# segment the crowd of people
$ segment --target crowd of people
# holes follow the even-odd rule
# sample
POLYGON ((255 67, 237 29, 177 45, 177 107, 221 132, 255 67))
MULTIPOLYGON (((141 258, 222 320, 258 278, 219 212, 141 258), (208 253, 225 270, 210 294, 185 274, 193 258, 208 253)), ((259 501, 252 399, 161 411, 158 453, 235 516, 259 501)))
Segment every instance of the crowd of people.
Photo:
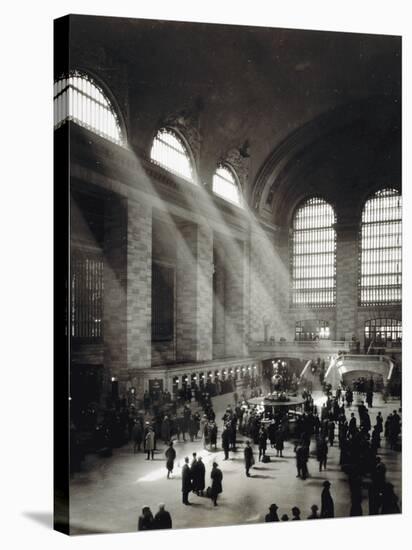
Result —
MULTIPOLYGON (((285 412, 288 408, 267 410, 249 403, 250 397, 263 394, 261 388, 249 388, 248 395, 233 393, 233 403, 227 406, 221 418, 217 419, 209 392, 199 392, 196 401, 176 403, 166 392, 162 397, 162 405, 144 397, 144 410, 122 407, 110 419, 107 429, 124 434, 119 440, 132 441, 133 453, 145 453, 147 460, 153 460, 155 453, 162 453, 165 460, 167 480, 173 478, 176 459, 175 442, 200 441, 206 452, 223 451, 223 461, 229 460, 231 453, 242 452, 245 476, 249 478, 256 461, 267 462, 282 456, 286 441, 292 442, 296 463, 296 477, 305 480, 311 475, 308 467, 311 456, 316 458, 319 472, 327 471, 330 449, 336 446, 339 450, 339 465, 347 476, 350 495, 349 516, 362 515, 364 495, 367 494, 369 514, 385 514, 399 512, 398 498, 391 483, 386 479, 387 468, 379 454, 383 437, 391 450, 401 450, 401 410, 395 410, 384 419, 379 411, 375 416, 373 426, 369 409, 373 407, 374 388, 368 380, 363 386, 355 385, 355 391, 350 387, 340 387, 334 392, 325 385, 326 400, 320 408, 315 405, 311 391, 307 389, 300 390, 304 403, 301 413, 295 415, 293 419, 285 412), (356 403, 356 415, 352 405, 356 403)), ((200 453, 193 452, 190 458, 186 455, 181 472, 182 504, 191 506, 191 498, 209 498, 213 506, 218 506, 219 495, 223 492, 223 472, 215 459, 209 473, 200 453)), ((162 503, 154 517, 149 506, 144 506, 138 523, 139 530, 172 528, 171 516, 162 503)), ((307 519, 334 517, 334 505, 330 490, 330 482, 325 478, 319 504, 313 504, 307 519)), ((265 518, 266 522, 290 520, 288 514, 278 515, 276 504, 272 504, 265 518)), ((291 510, 291 520, 301 520, 301 512, 295 505, 291 510)))

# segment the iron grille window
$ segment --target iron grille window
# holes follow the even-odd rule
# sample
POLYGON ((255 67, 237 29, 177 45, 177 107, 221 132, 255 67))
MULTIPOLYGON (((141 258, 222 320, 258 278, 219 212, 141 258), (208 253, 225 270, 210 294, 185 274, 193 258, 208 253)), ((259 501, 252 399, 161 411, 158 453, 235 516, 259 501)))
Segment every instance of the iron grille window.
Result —
POLYGON ((54 127, 57 128, 63 124, 66 120, 71 120, 101 136, 118 144, 123 144, 124 142, 118 118, 110 102, 100 87, 87 75, 75 72, 66 77, 64 77, 54 82, 54 127))
POLYGON ((371 319, 365 322, 365 346, 374 346, 387 345, 389 342, 400 345, 402 341, 402 323, 400 320, 388 318, 378 318, 374 319, 371 319))
POLYGON ((330 331, 329 322, 324 320, 305 320, 301 321, 297 321, 295 328, 295 340, 302 341, 311 341, 319 339, 324 340, 330 339, 330 331))
POLYGON ((152 267, 152 341, 169 341, 173 340, 174 334, 174 293, 175 281, 174 268, 158 263, 153 262, 152 267))
POLYGON ((93 341, 102 339, 103 333, 103 260, 101 254, 88 251, 81 251, 77 250, 72 252, 71 261, 71 336, 74 338, 79 338, 93 341))
POLYGON ((402 276, 402 252, 401 248, 402 228, 402 199, 399 193, 393 189, 385 189, 375 193, 365 204, 362 215, 361 231, 360 272, 360 305, 378 305, 396 303, 401 302, 402 276))
POLYGON ((151 160, 163 167, 179 176, 184 178, 194 183, 194 177, 191 159, 189 152, 182 139, 173 131, 169 129, 164 128, 159 130, 153 141, 150 156, 151 160))
POLYGON ((336 287, 336 232, 334 226, 336 219, 334 208, 323 199, 314 197, 309 199, 296 211, 293 221, 291 242, 292 242, 291 258, 292 282, 292 305, 298 307, 327 307, 335 305, 336 287))
POLYGON ((234 204, 241 205, 241 196, 238 184, 234 175, 232 171, 226 166, 221 165, 217 169, 214 175, 213 180, 213 192, 217 195, 234 204))

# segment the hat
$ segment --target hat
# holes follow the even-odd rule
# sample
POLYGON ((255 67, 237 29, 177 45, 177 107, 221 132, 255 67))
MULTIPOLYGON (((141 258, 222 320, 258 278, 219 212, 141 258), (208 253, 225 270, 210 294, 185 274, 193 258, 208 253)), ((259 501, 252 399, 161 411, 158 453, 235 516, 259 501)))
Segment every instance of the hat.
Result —
POLYGON ((213 467, 217 467, 219 465, 215 462, 213 462, 213 467))
POLYGON ((329 481, 327 480, 326 479, 323 483, 323 486, 326 487, 330 487, 331 485, 329 481))
POLYGON ((269 510, 275 510, 275 512, 278 508, 278 506, 277 505, 273 503, 273 504, 270 505, 269 510))

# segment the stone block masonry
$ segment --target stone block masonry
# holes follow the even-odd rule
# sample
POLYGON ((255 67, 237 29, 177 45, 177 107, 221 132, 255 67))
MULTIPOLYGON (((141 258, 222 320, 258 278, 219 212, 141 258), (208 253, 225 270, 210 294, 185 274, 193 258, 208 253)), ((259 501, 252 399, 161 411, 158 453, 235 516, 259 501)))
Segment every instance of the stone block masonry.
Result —
POLYGON ((176 292, 176 360, 181 361, 203 361, 212 359, 212 324, 213 302, 212 274, 213 262, 213 243, 212 232, 209 227, 187 223, 179 226, 177 240, 177 269, 176 292))
POLYGON ((124 199, 106 199, 106 217, 104 247, 104 340, 105 344, 104 355, 107 377, 117 377, 121 392, 130 377, 130 372, 142 368, 147 368, 151 363, 151 233, 152 221, 151 210, 140 204, 124 199))

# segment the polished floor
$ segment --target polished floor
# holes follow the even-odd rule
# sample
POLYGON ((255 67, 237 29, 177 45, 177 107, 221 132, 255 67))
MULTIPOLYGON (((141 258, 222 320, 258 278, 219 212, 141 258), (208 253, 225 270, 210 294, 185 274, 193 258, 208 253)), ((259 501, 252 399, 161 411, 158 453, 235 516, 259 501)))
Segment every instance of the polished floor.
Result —
MULTIPOLYGON (((334 500, 336 517, 349 516, 350 500, 346 475, 339 469, 339 448, 333 447, 329 451, 327 472, 319 473, 317 461, 312 451, 308 466, 310 477, 304 481, 296 477, 295 458, 292 444, 286 441, 283 459, 274 457, 270 463, 257 463, 251 471, 252 476, 247 478, 244 471, 242 442, 244 438, 239 436, 239 451, 230 455, 230 460, 223 461, 223 451, 209 452, 204 450, 200 442, 176 442, 177 459, 173 478, 167 481, 164 456, 164 446, 160 445, 153 461, 146 461, 143 453, 134 455, 131 444, 115 450, 111 458, 101 458, 91 455, 85 459, 82 472, 73 475, 70 487, 70 517, 72 534, 125 532, 136 531, 137 520, 143 505, 149 505, 153 513, 157 511, 159 502, 163 502, 172 515, 174 528, 190 528, 257 523, 263 521, 269 505, 273 502, 277 504, 279 517, 286 512, 291 519, 291 508, 296 505, 301 509, 301 519, 306 518, 313 503, 319 506, 323 480, 328 479, 331 483, 331 494, 334 500), (223 473, 223 493, 218 500, 219 506, 215 508, 209 499, 190 495, 192 506, 184 506, 181 502, 181 468, 184 457, 195 451, 204 458, 207 485, 210 478, 211 463, 216 460, 223 473)), ((401 502, 401 453, 389 450, 384 442, 379 454, 387 467, 387 477, 393 484, 401 502)), ((386 405, 376 395, 374 406, 370 411, 372 423, 378 411, 382 411, 384 419, 392 411, 399 408, 399 401, 389 401, 386 405)), ((228 394, 214 398, 216 417, 220 419, 225 408, 231 402, 232 396, 228 394)), ((368 515, 368 503, 364 490, 363 513, 368 515)), ((323 397, 320 393, 315 396, 316 404, 322 404, 323 397)), ((276 453, 268 447, 268 455, 276 453)), ((312 442, 311 451, 315 450, 312 442)))

